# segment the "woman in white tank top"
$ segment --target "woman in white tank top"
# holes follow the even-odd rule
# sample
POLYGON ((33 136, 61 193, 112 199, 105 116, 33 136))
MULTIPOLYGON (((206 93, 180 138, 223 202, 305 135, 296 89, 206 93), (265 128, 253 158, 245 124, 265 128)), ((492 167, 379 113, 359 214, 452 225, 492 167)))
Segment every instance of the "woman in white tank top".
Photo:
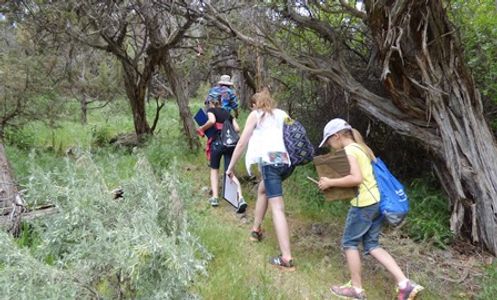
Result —
POLYGON ((234 166, 247 146, 246 161, 246 166, 249 173, 251 164, 258 164, 263 180, 259 183, 258 193, 254 216, 254 222, 251 233, 251 239, 255 241, 262 241, 262 223, 269 204, 271 208, 274 226, 278 240, 281 255, 270 258, 271 264, 284 270, 295 270, 291 253, 289 235, 289 230, 284 210, 282 183, 293 171, 288 154, 283 141, 283 126, 284 120, 288 115, 282 110, 275 108, 275 103, 266 87, 264 90, 253 95, 251 102, 253 106, 253 110, 249 115, 239 141, 233 153, 231 161, 226 172, 229 177, 233 176, 234 166))

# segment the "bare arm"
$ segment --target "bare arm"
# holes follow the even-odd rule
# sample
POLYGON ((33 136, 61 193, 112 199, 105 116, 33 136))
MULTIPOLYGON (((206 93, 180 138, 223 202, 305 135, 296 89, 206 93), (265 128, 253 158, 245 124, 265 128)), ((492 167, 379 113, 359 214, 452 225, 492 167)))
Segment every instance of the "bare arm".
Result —
POLYGON ((216 120, 215 116, 212 112, 208 112, 207 114, 208 118, 207 122, 198 128, 198 130, 204 131, 208 129, 213 126, 216 122, 216 120))
POLYGON ((233 170, 236 163, 242 154, 245 149, 252 134, 257 124, 257 116, 255 110, 249 114, 245 126, 240 138, 233 152, 231 161, 227 169, 226 174, 231 177, 233 174, 233 170))
POLYGON ((240 132, 240 128, 238 122, 237 124, 236 118, 233 118, 232 121, 233 126, 236 132, 240 132))
POLYGON ((324 190, 333 187, 355 187, 361 184, 363 180, 363 176, 358 163, 355 157, 351 155, 346 155, 349 162, 350 168, 350 174, 339 178, 335 178, 321 177, 318 185, 321 190, 324 190))

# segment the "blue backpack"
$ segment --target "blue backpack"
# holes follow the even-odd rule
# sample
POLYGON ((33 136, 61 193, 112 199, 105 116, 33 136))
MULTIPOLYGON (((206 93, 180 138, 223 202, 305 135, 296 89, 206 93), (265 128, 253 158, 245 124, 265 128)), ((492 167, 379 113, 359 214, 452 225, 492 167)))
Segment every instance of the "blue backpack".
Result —
POLYGON ((288 153, 292 166, 304 165, 313 160, 314 152, 314 148, 307 136, 306 131, 303 125, 299 122, 288 117, 284 120, 283 129, 283 136, 285 147, 288 153))
POLYGON ((397 179, 396 177, 392 175, 388 168, 380 158, 376 158, 376 161, 372 161, 373 170, 378 186, 380 193, 380 211, 388 223, 395 226, 399 225, 405 218, 409 210, 409 202, 403 186, 397 179))
MULTIPOLYGON (((383 161, 378 156, 376 159, 371 161, 374 176, 377 183, 380 194, 380 211, 388 223, 394 226, 398 226, 405 218, 409 210, 409 201, 404 189, 404 187, 392 173, 389 170, 383 161)), ((367 156, 366 152, 360 147, 356 147, 359 149, 367 156)))

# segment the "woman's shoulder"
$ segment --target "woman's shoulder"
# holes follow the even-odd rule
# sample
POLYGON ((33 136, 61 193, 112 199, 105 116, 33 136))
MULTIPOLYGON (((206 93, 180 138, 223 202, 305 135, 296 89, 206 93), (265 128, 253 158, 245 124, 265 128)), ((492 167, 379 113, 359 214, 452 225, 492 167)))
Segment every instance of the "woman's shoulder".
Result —
POLYGON ((279 108, 274 108, 273 111, 273 113, 283 115, 288 115, 285 111, 279 108))
POLYGON ((279 120, 283 120, 288 117, 288 114, 284 111, 278 108, 276 108, 272 110, 273 117, 274 116, 279 120))

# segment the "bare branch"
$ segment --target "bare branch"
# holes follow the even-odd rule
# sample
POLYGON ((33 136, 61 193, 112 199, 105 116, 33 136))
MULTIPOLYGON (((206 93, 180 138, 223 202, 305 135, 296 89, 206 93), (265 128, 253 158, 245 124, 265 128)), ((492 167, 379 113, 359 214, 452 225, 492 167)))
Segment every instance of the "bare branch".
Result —
POLYGON ((344 0, 339 0, 341 6, 348 12, 354 16, 362 20, 366 20, 367 19, 367 15, 366 13, 355 8, 348 3, 348 1, 344 0))

